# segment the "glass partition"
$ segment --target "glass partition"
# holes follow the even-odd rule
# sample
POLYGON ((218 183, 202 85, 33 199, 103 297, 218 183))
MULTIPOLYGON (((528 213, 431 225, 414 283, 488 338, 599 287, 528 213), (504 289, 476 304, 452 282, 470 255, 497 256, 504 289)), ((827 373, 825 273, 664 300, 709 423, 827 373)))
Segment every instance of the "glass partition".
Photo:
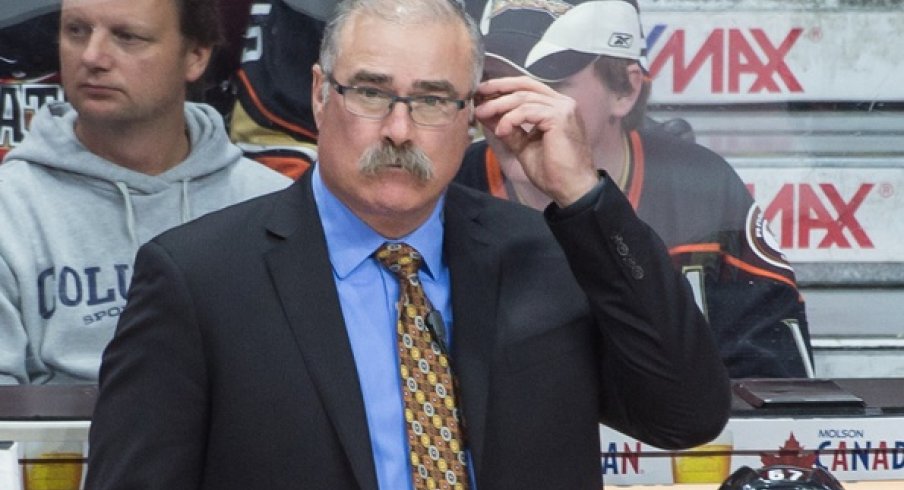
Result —
MULTIPOLYGON (((639 0, 647 47, 647 65, 653 86, 648 115, 723 156, 737 171, 759 203, 779 245, 794 267, 805 302, 815 355, 817 377, 904 377, 904 305, 904 89, 904 56, 899 51, 904 42, 904 0, 639 0)), ((0 15, 0 156, 22 141, 29 122, 39 105, 64 98, 57 74, 55 2, 38 0, 0 15)), ((467 1, 470 11, 480 13, 482 1, 467 1)), ((257 12, 269 11, 265 2, 252 2, 257 12)))
POLYGON ((806 303, 818 377, 904 376, 904 338, 904 244, 904 71, 899 47, 904 41, 904 1, 643 0, 639 1, 648 47, 648 67, 654 84, 649 114, 660 122, 680 118, 691 126, 683 132, 724 157, 738 172, 758 202, 779 245, 793 265, 806 303))

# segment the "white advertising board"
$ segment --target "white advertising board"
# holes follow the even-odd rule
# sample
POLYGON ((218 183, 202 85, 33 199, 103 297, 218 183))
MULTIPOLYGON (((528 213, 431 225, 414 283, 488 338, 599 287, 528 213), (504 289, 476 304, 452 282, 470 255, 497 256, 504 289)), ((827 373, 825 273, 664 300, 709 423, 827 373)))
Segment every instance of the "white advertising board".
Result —
POLYGON ((737 171, 758 202, 780 247, 791 262, 837 262, 856 263, 904 261, 904 211, 904 168, 885 167, 881 168, 809 166, 779 166, 775 167, 738 167, 737 171))
POLYGON ((904 42, 904 12, 892 8, 885 12, 753 11, 714 12, 710 11, 678 12, 645 11, 642 19, 648 47, 648 65, 653 81, 652 103, 679 104, 765 103, 791 101, 904 101, 904 63, 900 63, 900 47, 904 42))
POLYGON ((904 417, 852 417, 848 418, 802 419, 780 418, 745 418, 731 419, 722 435, 712 444, 687 452, 667 452, 639 442, 614 430, 601 426, 601 469, 606 485, 694 483, 720 483, 732 472, 744 465, 754 468, 776 464, 788 464, 804 467, 818 466, 826 469, 841 481, 868 480, 904 480, 904 417))

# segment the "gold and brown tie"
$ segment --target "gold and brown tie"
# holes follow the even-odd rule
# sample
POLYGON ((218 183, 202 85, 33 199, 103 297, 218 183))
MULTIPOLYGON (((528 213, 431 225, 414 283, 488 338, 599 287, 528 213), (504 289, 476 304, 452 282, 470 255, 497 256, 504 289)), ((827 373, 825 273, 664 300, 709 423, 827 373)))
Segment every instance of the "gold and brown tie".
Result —
POLYGON ((443 347, 443 339, 434 338, 434 330, 428 326, 428 317, 433 309, 425 294, 417 275, 423 259, 414 248, 402 243, 386 243, 375 252, 375 257, 386 267, 397 276, 400 282, 400 298, 398 304, 397 341, 399 352, 403 399, 414 488, 418 490, 433 489, 463 490, 469 487, 462 427, 456 402, 454 384, 448 356, 443 347))

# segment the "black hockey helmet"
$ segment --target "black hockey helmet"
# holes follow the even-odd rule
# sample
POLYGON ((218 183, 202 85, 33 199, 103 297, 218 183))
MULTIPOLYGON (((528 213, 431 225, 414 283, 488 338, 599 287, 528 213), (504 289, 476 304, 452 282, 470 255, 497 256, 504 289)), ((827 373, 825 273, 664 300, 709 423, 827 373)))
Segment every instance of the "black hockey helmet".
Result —
POLYGON ((718 490, 844 490, 840 483, 827 470, 820 468, 805 468, 788 465, 771 465, 754 470, 746 466, 741 467, 724 481, 718 490))

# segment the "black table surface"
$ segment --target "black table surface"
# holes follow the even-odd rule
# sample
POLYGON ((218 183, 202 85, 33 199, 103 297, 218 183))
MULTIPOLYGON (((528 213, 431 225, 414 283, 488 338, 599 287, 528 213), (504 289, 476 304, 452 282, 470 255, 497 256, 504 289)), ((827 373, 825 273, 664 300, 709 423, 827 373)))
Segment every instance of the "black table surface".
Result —
MULTIPOLYGON (((864 406, 858 407, 813 404, 805 406, 787 407, 755 407, 733 392, 732 411, 733 417, 807 416, 887 416, 904 414, 904 378, 844 378, 831 380, 839 387, 846 392, 860 397, 864 401, 864 406)), ((732 380, 733 389, 739 384, 751 380, 732 380)), ((806 380, 787 380, 789 384, 797 382, 806 380)), ((774 382, 783 380, 768 380, 774 382)))
MULTIPOLYGON (((43 421, 66 420, 90 420, 97 395, 97 387, 93 385, 45 385, 41 386, 0 386, 0 421, 43 421)), ((904 414, 904 378, 847 378, 833 380, 841 389, 863 398, 865 406, 861 407, 810 406, 802 407, 756 408, 735 394, 732 403, 732 415, 736 417, 805 416, 809 415, 820 416, 830 415, 845 416, 875 416, 904 414)), ((748 380, 732 380, 734 385, 748 380)))
POLYGON ((93 385, 35 385, 33 386, 0 386, 0 421, 50 421, 73 420, 90 420, 97 395, 97 387, 93 385))

